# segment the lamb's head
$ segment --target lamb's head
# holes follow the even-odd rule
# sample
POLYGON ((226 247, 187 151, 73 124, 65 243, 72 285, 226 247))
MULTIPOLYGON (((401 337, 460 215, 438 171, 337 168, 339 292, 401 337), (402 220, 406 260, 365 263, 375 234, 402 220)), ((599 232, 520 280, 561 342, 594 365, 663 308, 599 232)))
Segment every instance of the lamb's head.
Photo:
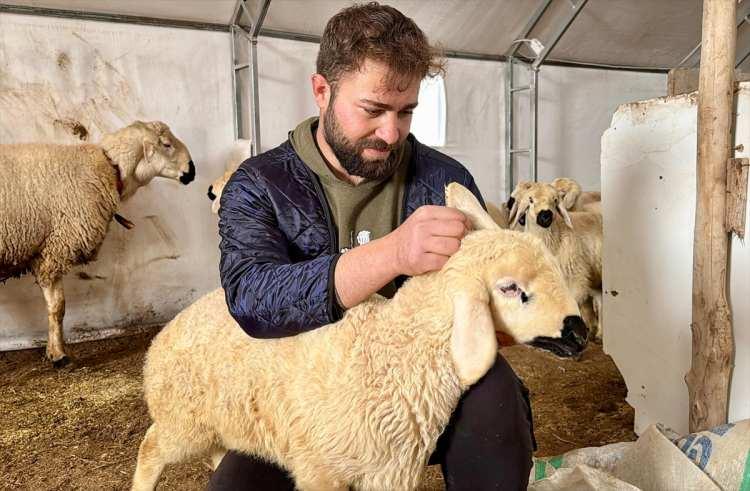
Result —
POLYGON ((212 201, 212 212, 216 214, 220 207, 220 200, 224 187, 235 170, 246 160, 251 157, 251 141, 246 139, 237 139, 231 149, 227 160, 226 171, 223 175, 215 180, 209 187, 207 193, 208 198, 212 201))
POLYGON ((571 210, 575 204, 582 191, 580 184, 575 180, 568 178, 557 178, 552 181, 551 185, 559 191, 562 201, 563 206, 568 210, 571 210))
POLYGON ((147 184, 155 177, 163 177, 176 180, 186 185, 195 179, 195 167, 187 147, 177 138, 172 133, 167 125, 159 121, 147 122, 136 121, 132 124, 115 132, 104 135, 100 143, 106 154, 118 168, 123 185, 122 200, 132 196, 138 188, 147 184))
POLYGON ((533 184, 532 182, 528 181, 520 181, 516 186, 512 192, 506 204, 509 211, 509 220, 512 222, 514 219, 517 211, 518 205, 518 201, 523 195, 533 184))
POLYGON ((505 332, 520 343, 528 343, 548 350, 561 356, 575 356, 586 347, 587 331, 576 302, 567 287, 558 263, 541 241, 531 235, 499 228, 467 189, 455 183, 446 188, 446 204, 462 211, 470 220, 475 231, 465 237, 458 252, 451 257, 442 270, 447 280, 453 305, 453 330, 451 336, 451 351, 462 382, 475 380, 477 376, 481 377, 493 362, 497 348, 495 331, 505 332))
POLYGON ((572 223, 566 208, 563 203, 563 198, 558 190, 550 184, 542 183, 533 183, 523 194, 517 201, 517 210, 512 223, 511 228, 516 228, 516 225, 520 225, 528 230, 537 228, 548 229, 552 226, 555 219, 555 215, 558 214, 567 226, 572 228, 572 223))
POLYGON ((209 186, 207 194, 208 197, 212 202, 211 208, 213 213, 217 214, 220 207, 220 201, 223 190, 227 182, 234 172, 234 170, 227 170, 222 176, 217 179, 209 186))

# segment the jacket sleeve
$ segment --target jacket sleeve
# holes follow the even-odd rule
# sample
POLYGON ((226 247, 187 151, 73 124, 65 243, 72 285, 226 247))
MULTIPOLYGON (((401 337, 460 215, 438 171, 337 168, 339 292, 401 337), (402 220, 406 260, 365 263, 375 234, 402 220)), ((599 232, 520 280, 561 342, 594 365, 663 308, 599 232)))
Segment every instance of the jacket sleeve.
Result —
POLYGON ((219 214, 220 252, 220 275, 229 312, 247 334, 259 338, 275 338, 295 335, 340 319, 343 314, 336 301, 333 283, 333 273, 340 254, 323 255, 310 260, 292 263, 289 257, 287 239, 278 226, 276 214, 260 177, 249 175, 247 168, 239 168, 232 177, 223 190, 219 214))

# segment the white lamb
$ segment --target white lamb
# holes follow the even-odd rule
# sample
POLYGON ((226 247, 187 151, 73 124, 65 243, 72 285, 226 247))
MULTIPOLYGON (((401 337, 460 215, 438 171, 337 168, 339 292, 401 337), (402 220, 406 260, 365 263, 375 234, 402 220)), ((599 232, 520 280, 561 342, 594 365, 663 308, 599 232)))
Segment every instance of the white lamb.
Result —
POLYGON ((587 211, 601 213, 601 192, 589 191, 584 192, 578 182, 570 178, 557 178, 552 181, 551 185, 559 191, 562 197, 563 204, 568 211, 587 211))
POLYGON ((157 175, 189 184, 195 177, 195 169, 187 148, 175 137, 163 122, 136 122, 113 133, 104 135, 99 144, 63 145, 37 143, 0 145, 0 281, 31 271, 42 290, 47 304, 49 333, 46 354, 56 367, 63 365, 68 361, 64 351, 62 325, 65 308, 62 278, 73 266, 86 263, 94 259, 113 217, 129 229, 133 225, 116 213, 119 205, 157 175))
POLYGON ((256 455, 289 469, 300 490, 401 490, 417 488, 428 460, 463 391, 482 377, 494 362, 497 351, 495 329, 505 331, 520 342, 557 343, 576 353, 583 349, 585 328, 554 259, 540 241, 529 235, 499 229, 467 189, 453 183, 447 188, 448 202, 465 212, 480 231, 470 233, 442 270, 411 278, 390 301, 377 295, 349 310, 341 321, 292 337, 277 339, 248 338, 228 313, 223 292, 216 289, 183 311, 155 338, 146 356, 143 388, 153 422, 141 444, 132 490, 153 490, 164 465, 211 454, 216 464, 227 448, 256 455))
POLYGON ((220 201, 223 190, 230 177, 241 164, 251 156, 251 141, 244 139, 239 139, 234 143, 228 159, 224 174, 215 180, 209 187, 207 193, 208 198, 212 201, 212 213, 217 214, 220 207, 220 201))
POLYGON ((590 212, 568 212, 559 191, 550 184, 532 183, 520 196, 517 202, 517 212, 511 225, 512 230, 520 228, 542 240, 559 262, 569 288, 581 309, 592 333, 601 338, 601 327, 598 320, 602 283, 602 252, 603 230, 601 214, 590 212))

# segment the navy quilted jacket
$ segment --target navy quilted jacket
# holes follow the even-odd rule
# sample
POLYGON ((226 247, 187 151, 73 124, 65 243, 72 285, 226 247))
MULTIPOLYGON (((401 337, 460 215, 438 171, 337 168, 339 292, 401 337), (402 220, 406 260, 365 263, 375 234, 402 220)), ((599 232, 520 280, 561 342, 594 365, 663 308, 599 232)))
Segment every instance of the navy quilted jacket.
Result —
MULTIPOLYGON (((344 315, 334 298, 333 273, 339 254, 337 234, 322 187, 317 177, 303 162, 288 141, 273 149, 245 161, 233 175, 223 190, 219 215, 220 247, 220 275, 230 313, 249 335, 260 338, 275 338, 295 335, 338 320, 344 315)), ((483 201, 471 175, 461 164, 447 156, 419 143, 410 135, 413 150, 406 185, 402 222, 419 207, 427 204, 444 205, 444 187, 451 182, 462 183, 483 201)))

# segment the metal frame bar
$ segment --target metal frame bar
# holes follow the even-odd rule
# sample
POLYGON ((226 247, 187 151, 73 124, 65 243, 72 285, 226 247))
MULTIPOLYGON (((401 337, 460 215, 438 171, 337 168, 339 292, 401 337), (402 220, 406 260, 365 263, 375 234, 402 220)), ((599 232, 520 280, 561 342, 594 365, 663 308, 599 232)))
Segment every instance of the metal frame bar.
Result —
MULTIPOLYGON (((577 4, 571 1, 572 10, 559 27, 548 44, 537 57, 524 63, 527 67, 529 76, 529 82, 527 86, 513 87, 514 67, 517 61, 523 63, 516 54, 521 42, 514 42, 507 54, 507 65, 505 90, 506 112, 505 120, 506 126, 506 142, 505 181, 506 197, 512 193, 515 181, 514 170, 514 154, 527 153, 529 157, 529 164, 532 181, 538 181, 538 119, 539 97, 539 71, 540 67, 576 18, 584 8, 588 0, 580 0, 577 4), (513 148, 514 118, 514 93, 529 90, 529 120, 530 128, 529 143, 528 148, 520 149, 513 148)), ((518 40, 527 38, 551 4, 551 0, 546 0, 536 10, 517 39, 518 40)))
POLYGON ((240 119, 238 108, 239 104, 239 95, 237 89, 237 73, 239 69, 237 64, 236 55, 236 34, 234 24, 230 28, 231 58, 232 88, 233 127, 234 133, 234 141, 238 139, 240 131, 239 125, 240 119))
POLYGON ((506 194, 505 199, 508 199, 513 190, 515 178, 514 179, 513 157, 513 123, 512 125, 514 115, 513 96, 514 64, 514 58, 511 56, 506 65, 505 88, 504 86, 505 98, 505 184, 506 194))
MULTIPOLYGON (((750 0, 744 0, 737 5, 736 18, 736 28, 738 29, 746 21, 750 26, 750 0)), ((679 68, 683 66, 697 53, 698 55, 690 68, 694 68, 698 66, 700 62, 700 53, 702 42, 699 42, 690 52, 687 56, 685 56, 675 68, 679 68)), ((735 68, 739 66, 750 54, 750 47, 748 53, 743 56, 737 56, 736 61, 735 68)))
POLYGON ((532 70, 538 70, 539 66, 543 63, 549 54, 555 47, 561 38, 567 31, 569 27, 587 4, 588 0, 579 0, 578 4, 574 6, 568 16, 554 35, 552 39, 545 47, 532 64, 532 70))
MULTIPOLYGON (((520 39, 527 38, 551 4, 553 0, 545 0, 545 2, 540 5, 529 20, 524 28, 516 39, 520 39)), ((511 59, 516 53, 520 46, 520 42, 512 44, 510 49, 506 56, 511 59)))
POLYGON ((82 11, 25 6, 4 4, 0 4, 0 13, 31 15, 84 20, 131 24, 164 27, 212 31, 229 32, 231 27, 227 24, 221 24, 150 17, 82 11))

